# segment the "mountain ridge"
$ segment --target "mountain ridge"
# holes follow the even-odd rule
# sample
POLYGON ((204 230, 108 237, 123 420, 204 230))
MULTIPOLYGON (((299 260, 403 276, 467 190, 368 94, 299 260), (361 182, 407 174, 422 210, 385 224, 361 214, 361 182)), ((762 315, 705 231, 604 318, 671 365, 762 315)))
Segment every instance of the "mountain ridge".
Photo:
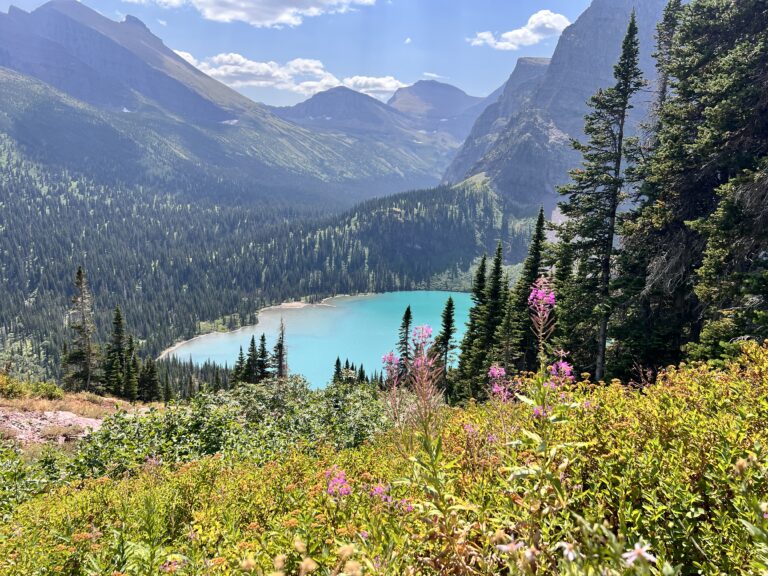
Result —
MULTIPOLYGON (((579 155, 570 146, 571 138, 583 138, 583 119, 588 110, 587 101, 598 89, 613 84, 613 70, 632 10, 636 10, 641 53, 640 64, 646 79, 652 83, 656 75, 652 56, 656 24, 660 21, 667 0, 594 0, 575 22, 563 31, 546 72, 524 106, 517 111, 503 130, 494 135, 491 126, 476 125, 474 140, 493 139, 493 144, 478 158, 467 158, 467 149, 459 153, 444 175, 443 182, 458 182, 465 178, 480 174, 487 176, 492 184, 518 210, 532 214, 543 204, 549 213, 554 211, 558 200, 557 188, 568 181, 568 171, 579 166, 579 155)), ((629 133, 634 133, 647 113, 649 102, 641 96, 636 101, 630 119, 629 133)))

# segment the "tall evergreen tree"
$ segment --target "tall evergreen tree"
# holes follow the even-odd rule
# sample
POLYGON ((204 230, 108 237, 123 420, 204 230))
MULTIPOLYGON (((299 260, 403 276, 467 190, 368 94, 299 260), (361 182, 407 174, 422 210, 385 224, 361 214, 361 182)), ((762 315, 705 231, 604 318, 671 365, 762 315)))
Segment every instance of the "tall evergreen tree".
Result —
POLYGON ((266 337, 264 333, 262 333, 260 338, 256 366, 256 382, 260 382, 269 377, 270 373, 270 367, 269 369, 270 361, 267 346, 266 337))
POLYGON ((232 379, 234 383, 242 382, 245 374, 246 366, 246 358, 242 346, 240 346, 239 351, 238 357, 233 368, 232 375, 232 379))
POLYGON ((80 266, 77 270, 75 278, 75 286, 76 292, 72 300, 72 307, 68 316, 69 326, 73 332, 73 337, 63 362, 64 366, 64 385, 71 390, 99 392, 102 390, 98 372, 98 349, 95 339, 96 329, 93 310, 93 298, 84 269, 80 266))
POLYGON ((126 366, 124 374, 123 391, 123 397, 131 402, 135 402, 139 396, 139 378, 140 370, 133 337, 129 335, 126 351, 126 366))
POLYGON ((173 400, 173 394, 170 383, 170 376, 166 373, 163 379, 163 392, 162 397, 163 401, 167 404, 173 400))
POLYGON ((150 357, 143 363, 138 380, 138 395, 140 400, 144 402, 154 402, 161 399, 161 395, 160 382, 158 376, 156 364, 153 358, 150 357))
POLYGON ((334 371, 332 379, 333 382, 337 382, 341 381, 342 375, 342 365, 339 357, 337 356, 336 363, 335 361, 334 371))
POLYGON ((241 377, 241 381, 249 383, 254 383, 258 381, 258 351, 256 343, 255 334, 251 339, 249 345, 242 376, 241 377))
POLYGON ((471 381, 475 374, 473 370, 473 352, 477 343, 481 337, 481 326, 486 300, 486 288, 487 256, 483 255, 474 276, 471 295, 472 301, 466 330, 460 348, 458 375, 461 389, 455 391, 457 397, 462 399, 471 395, 471 381))
POLYGON ((528 300, 533 284, 543 273, 543 260, 546 236, 545 231, 546 221, 542 207, 539 213, 520 276, 509 294, 504 312, 504 317, 496 332, 496 357, 507 369, 532 370, 536 368, 538 350, 528 308, 528 300))
POLYGON ((620 58, 614 69, 615 86, 599 91, 590 99, 589 105, 592 110, 585 118, 585 133, 588 139, 586 143, 573 141, 574 148, 583 155, 582 168, 571 171, 571 184, 561 187, 560 192, 568 198, 559 205, 568 219, 563 226, 563 236, 572 240, 579 263, 587 277, 593 279, 595 289, 581 295, 584 304, 593 309, 597 346, 594 357, 595 378, 599 380, 604 377, 608 326, 612 311, 611 288, 619 207, 626 197, 624 190, 626 164, 632 157, 625 134, 628 114, 632 107, 632 99, 644 84, 639 66, 638 29, 633 11, 622 47, 620 58))
POLYGON ((452 297, 449 296, 442 312, 441 319, 441 329, 434 342, 434 347, 436 355, 443 369, 443 375, 442 377, 444 394, 449 401, 453 400, 455 395, 451 385, 449 383, 449 370, 451 353, 455 349, 454 336, 456 332, 455 317, 455 305, 452 297))
POLYGON ((115 307, 113 315, 112 330, 107 349, 106 357, 104 365, 104 378, 106 391, 115 396, 119 396, 122 394, 125 365, 125 333, 124 320, 119 305, 115 307))
POLYGON ((468 380, 471 398, 484 399, 486 394, 487 372, 493 356, 493 351, 496 346, 496 333, 503 319, 505 304, 501 297, 505 292, 503 285, 503 260, 502 245, 499 241, 489 270, 485 280, 485 293, 482 306, 478 312, 477 333, 472 345, 469 366, 470 376, 468 380))
POLYGON ((410 340, 412 324, 412 313, 410 305, 408 305, 404 313, 401 322, 399 333, 398 351, 400 358, 400 365, 401 373, 405 371, 411 360, 410 340))
POLYGON ((272 358, 274 369, 274 373, 277 378, 286 378, 288 375, 287 352, 285 344, 285 326, 283 320, 281 319, 280 327, 277 340, 273 352, 272 358))
MULTIPOLYGON (((768 115, 766 72, 768 57, 768 14, 761 0, 731 2, 700 0, 679 7, 671 2, 667 27, 673 40, 659 62, 670 87, 658 114, 654 145, 643 168, 635 208, 625 220, 622 231, 626 254, 622 278, 629 287, 631 279, 640 278, 615 335, 625 344, 624 364, 653 368, 678 362, 686 348, 697 357, 727 351, 729 340, 758 333, 750 320, 735 318, 766 299, 759 294, 747 294, 756 288, 747 280, 763 266, 759 250, 760 238, 753 235, 755 221, 765 217, 758 192, 768 148, 765 119, 768 115), (745 271, 750 272, 732 285, 738 290, 711 291, 718 275, 727 285, 745 271), (701 339, 703 348, 689 345, 701 339)), ((660 30, 659 40, 669 34, 660 30)))

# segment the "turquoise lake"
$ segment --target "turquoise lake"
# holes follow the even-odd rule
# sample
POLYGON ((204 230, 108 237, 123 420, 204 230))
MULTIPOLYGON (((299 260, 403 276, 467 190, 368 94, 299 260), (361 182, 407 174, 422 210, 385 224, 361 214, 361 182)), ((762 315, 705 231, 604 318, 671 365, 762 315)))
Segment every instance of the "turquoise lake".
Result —
POLYGON ((265 332, 270 350, 274 344, 281 320, 285 323, 289 370, 291 374, 302 374, 314 388, 324 387, 332 376, 335 360, 339 356, 343 362, 347 358, 358 366, 362 363, 368 374, 382 370, 381 357, 395 348, 402 316, 407 306, 411 306, 415 326, 427 324, 432 326, 436 335, 440 327, 442 311, 449 296, 455 301, 456 343, 463 337, 471 303, 470 294, 436 291, 415 291, 356 296, 342 296, 326 300, 323 304, 309 305, 299 308, 279 307, 267 308, 260 312, 258 325, 246 327, 233 332, 208 334, 181 344, 170 353, 177 357, 199 363, 209 360, 232 367, 242 346, 245 351, 252 336, 258 337, 265 332))

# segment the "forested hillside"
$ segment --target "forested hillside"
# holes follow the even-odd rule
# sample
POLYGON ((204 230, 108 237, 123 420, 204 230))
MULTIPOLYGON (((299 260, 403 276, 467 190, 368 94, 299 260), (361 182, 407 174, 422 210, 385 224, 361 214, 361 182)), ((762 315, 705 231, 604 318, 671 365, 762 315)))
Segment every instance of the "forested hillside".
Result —
POLYGON ((130 332, 143 342, 142 355, 155 353, 178 339, 196 335, 201 322, 224 319, 224 326, 235 327, 255 320, 255 313, 262 306, 296 298, 314 299, 333 294, 407 289, 424 286, 437 274, 466 269, 475 258, 503 238, 512 262, 524 255, 530 223, 505 217, 501 204, 482 184, 420 191, 366 203, 338 217, 310 217, 278 203, 233 206, 199 200, 191 204, 183 197, 143 187, 98 185, 88 178, 63 171, 54 173, 21 158, 11 142, 2 142, 0 253, 3 261, 0 317, 3 333, 3 357, 21 372, 29 369, 20 357, 31 357, 56 373, 60 351, 68 331, 65 321, 76 267, 83 265, 93 289, 99 334, 106 335, 114 306, 122 306, 130 332))

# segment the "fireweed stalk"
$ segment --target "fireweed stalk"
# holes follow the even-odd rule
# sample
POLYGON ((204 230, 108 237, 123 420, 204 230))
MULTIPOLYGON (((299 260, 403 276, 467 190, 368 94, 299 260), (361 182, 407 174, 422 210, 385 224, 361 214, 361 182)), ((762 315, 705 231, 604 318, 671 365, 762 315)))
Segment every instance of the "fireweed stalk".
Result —
POLYGON ((446 475, 442 466, 442 443, 440 410, 443 400, 438 384, 441 380, 443 371, 432 350, 432 329, 425 325, 413 329, 410 360, 406 362, 403 370, 400 360, 391 352, 383 358, 387 379, 387 404, 391 418, 399 435, 399 446, 414 463, 414 474, 412 479, 402 482, 422 487, 427 494, 427 506, 433 506, 443 514, 447 510, 448 500, 446 493, 446 475), (407 432, 413 427, 420 450, 412 457, 413 437, 407 432))
MULTIPOLYGON (((567 420, 569 407, 568 400, 574 380, 572 368, 561 355, 557 361, 549 365, 548 341, 555 327, 554 311, 556 304, 555 294, 547 278, 540 278, 532 287, 528 301, 534 332, 537 339, 540 370, 528 383, 524 391, 511 385, 501 367, 492 367, 488 374, 492 387, 492 397, 497 399, 501 412, 513 397, 529 407, 529 424, 523 428, 519 439, 506 443, 505 457, 509 474, 507 481, 510 493, 523 494, 523 507, 529 511, 527 520, 507 529, 507 540, 513 543, 503 542, 496 547, 505 557, 510 569, 514 566, 524 573, 536 573, 538 558, 546 543, 542 536, 542 528, 548 524, 548 520, 568 505, 569 497, 564 485, 568 474, 569 460, 566 455, 570 447, 553 443, 554 426, 567 420), (523 453, 529 455, 524 465, 520 464, 523 453)), ((567 543, 568 557, 578 558, 578 547, 572 543, 567 543)), ((551 531, 546 539, 551 540, 551 531)))

